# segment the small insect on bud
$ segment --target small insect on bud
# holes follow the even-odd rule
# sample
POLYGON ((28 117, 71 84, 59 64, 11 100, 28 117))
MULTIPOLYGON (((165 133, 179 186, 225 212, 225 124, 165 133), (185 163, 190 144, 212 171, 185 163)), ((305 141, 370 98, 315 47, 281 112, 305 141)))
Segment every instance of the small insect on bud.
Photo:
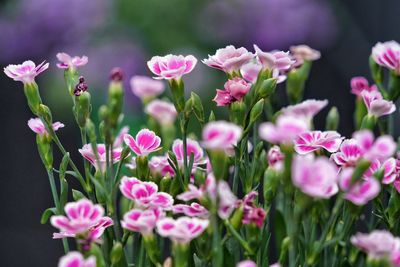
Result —
POLYGON ((110 79, 113 81, 118 82, 123 80, 123 78, 124 74, 122 69, 118 67, 116 67, 112 69, 110 75, 110 79))

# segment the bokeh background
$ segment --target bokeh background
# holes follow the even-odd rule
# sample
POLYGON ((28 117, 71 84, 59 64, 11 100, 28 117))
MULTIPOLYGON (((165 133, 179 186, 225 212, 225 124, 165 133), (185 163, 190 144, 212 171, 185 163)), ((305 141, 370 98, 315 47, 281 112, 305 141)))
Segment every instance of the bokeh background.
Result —
MULTIPOLYGON (((400 1, 393 0, 193 0, 21 0, 0 0, 0 67, 30 59, 36 62, 47 60, 52 64, 50 70, 41 75, 38 81, 45 101, 52 108, 54 117, 68 125, 59 133, 62 140, 75 158, 80 159, 77 152, 79 141, 78 132, 73 122, 70 102, 62 78, 62 72, 55 67, 55 54, 61 50, 74 55, 87 55, 90 63, 82 69, 96 104, 104 101, 110 69, 117 66, 124 68, 126 84, 126 113, 130 118, 128 122, 133 130, 142 124, 141 104, 130 91, 128 80, 134 74, 150 75, 145 62, 154 55, 161 55, 169 53, 192 54, 201 59, 214 52, 218 48, 231 44, 251 49, 254 42, 264 50, 287 49, 290 45, 304 43, 322 51, 322 58, 315 63, 305 93, 306 98, 329 99, 330 104, 338 107, 341 117, 340 132, 347 136, 353 131, 352 114, 354 99, 350 93, 349 80, 356 75, 368 75, 368 58, 371 48, 377 41, 400 40, 399 21, 400 1)), ((40 224, 40 217, 43 210, 52 205, 49 185, 36 150, 35 137, 26 124, 31 115, 26 105, 21 85, 14 82, 1 73, 0 80, 1 147, 3 151, 0 155, 0 239, 1 266, 55 266, 58 259, 62 254, 61 242, 52 240, 52 226, 40 224)), ((208 68, 200 63, 192 73, 186 77, 187 89, 197 91, 202 97, 207 109, 216 109, 211 100, 217 88, 223 86, 224 74, 208 68)))

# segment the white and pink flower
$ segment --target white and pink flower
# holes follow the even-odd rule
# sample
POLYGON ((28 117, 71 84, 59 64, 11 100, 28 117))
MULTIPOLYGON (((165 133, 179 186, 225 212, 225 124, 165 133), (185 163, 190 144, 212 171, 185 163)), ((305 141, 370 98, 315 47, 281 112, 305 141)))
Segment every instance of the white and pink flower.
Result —
POLYGON ((130 81, 131 89, 134 95, 135 95, 141 99, 144 100, 150 99, 155 97, 163 93, 165 89, 165 86, 163 82, 146 76, 133 76, 130 81))
POLYGON ((95 256, 91 256, 86 259, 84 257, 80 252, 76 251, 72 251, 60 258, 58 265, 58 267, 96 267, 96 258, 95 256))
POLYGON ((275 69, 279 71, 282 71, 290 69, 291 67, 295 62, 292 58, 289 52, 277 51, 265 52, 260 49, 257 45, 254 45, 254 50, 255 48, 256 55, 259 61, 262 65, 264 69, 273 70, 275 69))
POLYGON ((360 249, 366 253, 371 257, 376 259, 385 258, 390 258, 391 254, 399 251, 400 247, 400 239, 392 235, 389 231, 383 230, 375 230, 368 234, 360 233, 355 234, 357 235, 352 236, 350 240, 352 244, 360 249))
POLYGON ((174 170, 170 165, 168 161, 168 156, 164 155, 166 156, 154 156, 150 158, 149 165, 150 171, 154 174, 160 174, 163 176, 167 175, 168 174, 172 176, 176 175, 175 174, 174 170))
POLYGON ((154 132, 149 130, 150 129, 142 129, 137 133, 136 138, 134 138, 129 134, 124 135, 124 140, 127 146, 129 146, 132 151, 138 156, 146 156, 151 153, 159 150, 160 149, 161 138, 157 136, 154 132))
MULTIPOLYGON (((193 165, 194 169, 197 165, 204 164, 206 163, 204 159, 204 154, 203 150, 200 145, 197 141, 189 138, 187 138, 186 148, 187 154, 187 159, 188 163, 192 153, 193 155, 193 165)), ((172 149, 172 150, 177 160, 180 164, 183 164, 184 160, 184 151, 183 142, 181 139, 177 139, 173 142, 172 149)))
POLYGON ((174 55, 170 54, 162 57, 158 56, 152 57, 150 61, 147 62, 147 65, 151 72, 156 75, 155 79, 164 79, 168 80, 173 79, 177 79, 175 80, 181 79, 182 76, 191 72, 194 68, 198 60, 192 55, 185 56, 179 55, 174 55))
POLYGON ((321 54, 319 51, 312 48, 306 45, 302 44, 302 45, 291 46, 290 49, 290 51, 294 58, 296 59, 296 64, 298 60, 299 61, 303 62, 304 61, 314 61, 320 59, 321 55, 321 54))
POLYGON ((372 57, 376 63, 382 66, 394 71, 398 74, 400 73, 400 44, 395 41, 388 41, 383 43, 379 42, 372 48, 372 57))
POLYGON ((159 235, 170 238, 174 242, 180 244, 186 244, 203 233, 207 228, 209 224, 209 220, 196 218, 185 217, 181 217, 175 220, 171 218, 167 217, 162 219, 157 222, 157 231, 159 235))
POLYGON ((273 146, 272 146, 268 152, 267 157, 268 162, 268 166, 272 168, 277 171, 282 171, 283 169, 283 164, 284 156, 279 146, 275 145, 273 146))
POLYGON ((219 181, 217 185, 217 191, 219 198, 219 203, 218 214, 221 219, 228 219, 235 208, 236 206, 237 198, 233 193, 230 188, 229 184, 225 181, 219 181))
POLYGON ((201 189, 192 184, 189 184, 188 186, 188 190, 178 195, 177 194, 177 199, 184 201, 188 201, 196 199, 201 200, 204 196, 205 191, 201 189))
POLYGON ((295 148, 294 146, 296 152, 303 155, 320 149, 324 149, 331 153, 336 152, 339 148, 343 138, 335 131, 328 131, 324 132, 318 131, 309 131, 299 134, 295 141, 294 140, 295 148))
POLYGON ((265 122, 260 125, 259 130, 259 134, 260 138, 271 143, 275 144, 288 143, 292 143, 294 139, 298 137, 298 135, 307 131, 308 131, 308 125, 306 121, 293 116, 280 115, 277 119, 275 124, 269 122, 265 122))
POLYGON ((354 77, 352 78, 350 83, 351 87, 351 93, 359 97, 362 97, 362 93, 365 91, 369 92, 373 92, 378 91, 378 89, 376 85, 372 85, 370 86, 368 81, 365 77, 357 76, 359 77, 354 77))
POLYGON ((282 114, 286 115, 291 116, 302 118, 308 122, 310 122, 316 114, 320 112, 323 108, 327 106, 328 102, 328 100, 321 100, 309 99, 295 105, 291 105, 286 107, 281 110, 282 114))
MULTIPOLYGON (((32 119, 28 120, 28 125, 31 130, 37 134, 42 135, 48 134, 46 129, 45 126, 40 118, 30 118, 32 119)), ((63 123, 59 122, 55 122, 52 126, 53 130, 56 131, 59 129, 64 127, 65 126, 63 123)))
POLYGON ((224 48, 218 49, 213 56, 209 55, 208 59, 204 59, 202 62, 208 66, 214 68, 221 70, 227 73, 238 72, 240 71, 240 68, 254 58, 253 54, 243 47, 237 48, 231 45, 224 48))
POLYGON ((185 204, 177 204, 172 207, 172 212, 175 214, 183 214, 190 217, 194 217, 207 218, 209 214, 208 210, 203 206, 198 203, 197 203, 194 202, 189 205, 185 204))
POLYGON ((324 157, 319 157, 315 159, 313 157, 303 156, 296 156, 293 161, 292 168, 292 180, 293 184, 297 187, 304 193, 312 197, 317 198, 327 199, 336 194, 339 189, 338 185, 337 176, 338 171, 336 167, 328 158, 324 157))
POLYGON ((136 208, 144 209, 149 208, 159 207, 165 210, 170 210, 172 206, 174 201, 171 195, 167 193, 163 192, 158 192, 158 187, 156 183, 150 182, 143 182, 138 179, 134 177, 129 177, 125 176, 121 179, 120 188, 121 192, 125 197, 134 201, 136 208))
POLYGON ((203 140, 202 144, 206 149, 213 150, 223 150, 227 152, 231 152, 241 137, 242 133, 242 129, 237 125, 229 122, 223 121, 216 121, 207 123, 203 130, 202 136, 203 140))
POLYGON ((257 267, 256 263, 251 260, 245 260, 240 262, 235 266, 238 267, 257 267))
POLYGON ((379 91, 363 91, 361 94, 368 111, 368 114, 372 116, 379 117, 393 113, 396 109, 396 108, 395 104, 391 101, 386 100, 384 99, 379 91))
POLYGON ((34 62, 29 60, 30 61, 24 61, 22 64, 14 65, 11 64, 4 68, 4 72, 7 76, 15 81, 20 81, 24 83, 24 84, 28 84, 33 83, 36 76, 37 76, 44 71, 49 68, 49 64, 44 61, 37 66, 34 62))
POLYGON ((122 147, 122 146, 124 142, 124 136, 129 133, 129 126, 125 126, 121 128, 117 135, 113 144, 113 147, 116 148, 122 147))
POLYGON ((165 216, 164 211, 157 207, 148 209, 144 210, 138 209, 133 209, 127 212, 124 216, 121 222, 121 226, 125 229, 130 230, 128 231, 138 232, 145 236, 152 235, 153 230, 156 226, 157 221, 165 216))
POLYGON ((175 121, 177 116, 177 112, 174 105, 172 103, 165 101, 157 99, 155 99, 146 105, 145 110, 146 113, 153 118, 161 125, 163 126, 168 125, 172 125, 175 121))
POLYGON ((86 56, 81 56, 83 57, 76 56, 72 57, 66 53, 62 52, 61 53, 57 53, 56 58, 61 62, 57 63, 57 67, 61 69, 75 68, 83 66, 87 64, 88 62, 88 57, 86 56))
MULTIPOLYGON (((98 171, 104 172, 106 169, 107 162, 106 153, 106 149, 105 144, 97 144, 97 157, 96 155, 92 148, 92 144, 85 144, 82 148, 78 150, 81 155, 93 165, 96 169, 98 171)), ((114 164, 120 161, 121 160, 122 152, 122 148, 114 148, 112 151, 112 156, 110 150, 110 155, 114 164)))

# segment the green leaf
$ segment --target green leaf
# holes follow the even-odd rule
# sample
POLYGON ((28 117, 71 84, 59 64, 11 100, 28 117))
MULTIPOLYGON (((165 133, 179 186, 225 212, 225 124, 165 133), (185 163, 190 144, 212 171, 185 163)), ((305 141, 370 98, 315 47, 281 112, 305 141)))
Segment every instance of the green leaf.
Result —
POLYGON ((60 204, 62 208, 67 202, 68 200, 68 184, 65 178, 62 178, 60 181, 60 188, 61 186, 60 192, 61 190, 60 199, 60 204))
POLYGON ((50 217, 50 216, 58 214, 57 213, 57 209, 54 207, 46 209, 42 214, 41 219, 40 221, 42 225, 43 224, 47 223, 47 222, 50 217))
POLYGON ((72 195, 74 200, 76 201, 82 199, 87 197, 81 192, 77 190, 73 189, 72 189, 72 195))
POLYGON ((286 225, 283 214, 278 210, 276 210, 275 220, 275 224, 276 242, 276 247, 280 248, 283 241, 287 234, 286 225))
POLYGON ((200 124, 204 124, 205 122, 205 120, 204 109, 200 98, 196 93, 192 92, 191 93, 191 98, 193 111, 200 124))
MULTIPOLYGON (((63 157, 61 162, 60 164, 59 171, 59 175, 60 179, 65 179, 65 175, 67 172, 68 162, 69 164, 70 158, 68 151, 63 157)), ((73 171, 74 175, 76 175, 75 172, 74 173, 73 171)))

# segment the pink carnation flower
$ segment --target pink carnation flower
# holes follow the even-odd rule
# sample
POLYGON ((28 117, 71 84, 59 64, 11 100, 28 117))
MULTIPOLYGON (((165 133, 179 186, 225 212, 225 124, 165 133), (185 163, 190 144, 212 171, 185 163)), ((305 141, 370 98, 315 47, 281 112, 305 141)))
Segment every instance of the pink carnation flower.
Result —
POLYGON ((71 251, 73 252, 70 252, 66 255, 60 258, 58 265, 58 267, 96 267, 96 258, 95 256, 91 256, 86 259, 84 257, 81 253, 76 251, 71 251))
POLYGON ((153 230, 156 226, 157 221, 165 216, 164 212, 159 208, 155 207, 155 208, 146 209, 146 210, 137 209, 133 209, 127 212, 124 216, 121 222, 121 226, 125 229, 135 232, 139 232, 145 236, 152 235, 153 230))
POLYGON ((134 177, 129 177, 125 176, 121 179, 120 188, 121 192, 125 197, 134 201, 135 207, 143 209, 155 207, 159 207, 165 210, 170 210, 172 206, 174 201, 171 195, 167 193, 163 192, 158 192, 158 187, 155 183, 151 182, 143 182, 138 179, 134 177))
POLYGON ((294 147, 296 152, 303 155, 320 149, 324 149, 331 153, 336 152, 339 148, 343 138, 335 131, 328 131, 324 132, 318 131, 311 131, 305 132, 300 134, 294 141, 295 147, 294 147))
POLYGON ((146 62, 151 72, 156 75, 155 79, 164 79, 168 80, 173 79, 180 79, 184 75, 190 73, 194 68, 197 62, 197 60, 194 56, 190 55, 186 56, 178 55, 172 55, 170 54, 162 57, 158 56, 152 57, 150 61, 146 62))
POLYGON ((291 105, 286 107, 281 110, 282 114, 302 118, 308 122, 310 122, 316 114, 320 112, 323 108, 327 106, 328 102, 328 100, 319 100, 309 99, 295 105, 291 105))
POLYGON ((371 92, 367 91, 363 91, 361 94, 368 111, 368 114, 372 116, 379 117, 393 113, 396 109, 395 105, 392 101, 384 100, 380 92, 378 91, 373 91, 371 92))
POLYGON ((262 65, 264 69, 272 70, 276 69, 280 71, 288 70, 293 65, 295 61, 290 56, 289 52, 277 51, 265 52, 260 49, 257 45, 254 45, 254 50, 255 48, 256 55, 259 61, 262 65))
POLYGON ((361 97, 363 92, 365 91, 369 92, 373 92, 378 91, 378 89, 376 85, 372 85, 370 86, 368 81, 366 78, 362 77, 353 77, 351 80, 350 85, 351 83, 351 93, 359 97, 361 97))
POLYGON ((150 158, 149 165, 150 171, 154 174, 160 174, 163 176, 169 174, 174 177, 175 173, 173 169, 170 165, 168 161, 168 156, 154 156, 150 158))
POLYGON ((315 159, 311 157, 298 156, 294 158, 292 166, 292 178, 293 184, 297 187, 304 193, 312 197, 325 199, 329 198, 337 193, 339 189, 337 182, 337 169, 335 165, 325 157, 319 157, 315 159))
POLYGON ((210 54, 208 59, 204 59, 202 62, 208 66, 214 68, 221 70, 227 73, 239 72, 241 67, 252 59, 253 59, 254 55, 246 49, 242 47, 236 48, 231 45, 222 48, 217 50, 215 55, 211 56, 210 54))
POLYGON ((273 145, 268 152, 267 157, 269 167, 270 167, 278 171, 282 171, 283 169, 283 164, 284 156, 282 152, 281 151, 279 146, 273 145))
POLYGON ((162 219, 157 222, 157 231, 160 236, 166 237, 170 238, 173 242, 181 244, 186 244, 203 233, 209 225, 209 220, 194 218, 185 217, 181 217, 175 220, 167 217, 162 219))
POLYGON ((383 258, 390 257, 391 254, 396 251, 399 251, 400 247, 400 239, 392 235, 389 231, 383 230, 375 230, 368 234, 358 233, 350 238, 350 242, 355 246, 367 253, 370 257, 378 259, 383 258))
POLYGON ((385 184, 390 184, 395 181, 395 180, 397 176, 396 167, 397 162, 395 158, 390 158, 388 159, 382 163, 377 159, 373 160, 369 169, 365 172, 364 176, 368 177, 372 177, 377 171, 383 170, 383 174, 382 183, 385 184))
POLYGON ((52 225, 60 230, 60 233, 54 233, 53 238, 75 237, 82 239, 85 245, 90 244, 92 242, 98 242, 105 229, 113 224, 112 218, 104 217, 104 210, 102 206, 98 204, 94 204, 90 201, 86 199, 78 200, 80 201, 67 203, 64 208, 66 216, 60 215, 55 215, 50 218, 50 221, 52 225))
POLYGON ((314 61, 320 59, 321 55, 321 53, 317 50, 314 49, 306 45, 302 44, 303 45, 292 46, 290 47, 290 51, 295 59, 297 60, 295 61, 314 61))
POLYGON ((260 138, 271 143, 275 144, 286 143, 290 143, 300 134, 308 131, 308 124, 304 120, 291 116, 280 115, 277 119, 275 125, 270 122, 265 122, 260 125, 259 130, 259 134, 260 138))
MULTIPOLYGON (((42 135, 48 134, 46 129, 45 126, 40 118, 30 118, 32 119, 28 120, 28 125, 31 130, 37 134, 42 135)), ((56 131, 59 129, 64 127, 65 126, 63 123, 59 122, 55 122, 52 126, 53 130, 56 131)))
POLYGON ((216 121, 207 123, 203 130, 202 136, 203 140, 202 144, 206 149, 213 150, 224 150, 228 153, 232 151, 241 137, 242 133, 242 129, 235 124, 229 122, 223 121, 216 121))
POLYGON ((178 214, 180 213, 190 217, 194 217, 207 218, 209 213, 207 209, 203 206, 197 203, 191 203, 190 205, 182 204, 177 204, 172 207, 172 211, 174 214, 178 214))
MULTIPOLYGON (((252 84, 256 83, 260 71, 261 71, 262 67, 261 63, 258 62, 258 60, 256 61, 251 61, 241 67, 240 72, 243 78, 247 81, 252 83, 252 84)), ((272 73, 272 78, 276 78, 278 84, 283 82, 287 79, 286 75, 282 74, 278 69, 274 69, 272 73)))
POLYGON ((252 84, 247 83, 244 79, 237 77, 227 81, 224 85, 224 90, 217 89, 217 94, 213 100, 213 101, 217 103, 217 106, 224 106, 229 105, 233 102, 237 101, 241 101, 246 94, 250 91, 251 85, 252 84))
POLYGON ((245 260, 240 262, 235 266, 238 267, 257 267, 256 263, 251 260, 245 260))
POLYGON ((224 220, 229 218, 231 214, 235 208, 237 200, 237 198, 233 193, 230 188, 229 184, 225 181, 219 181, 217 187, 217 191, 219 198, 219 203, 218 214, 220 218, 224 220))
POLYGON ((113 144, 114 149, 115 148, 121 148, 124 142, 124 136, 129 133, 129 126, 125 126, 121 128, 117 135, 113 144))
POLYGON ((400 45, 395 41, 389 41, 384 43, 378 42, 372 49, 372 57, 376 63, 391 70, 394 70, 398 75, 400 72, 400 45))
POLYGON ((156 99, 152 101, 145 107, 145 112, 153 118, 161 125, 172 125, 175 121, 177 116, 177 112, 174 105, 173 104, 169 102, 156 99))
POLYGON ((204 190, 198 188, 194 185, 193 184, 189 184, 188 186, 188 190, 178 195, 177 194, 177 199, 184 201, 188 201, 192 200, 197 199, 199 200, 203 198, 204 194, 204 190))
POLYGON ((57 67, 61 69, 75 68, 83 66, 87 64, 88 62, 88 57, 86 56, 79 57, 77 56, 72 57, 69 55, 65 53, 59 53, 56 55, 57 59, 61 62, 57 63, 57 67))
POLYGON ((141 100, 153 98, 163 93, 165 88, 164 83, 161 81, 152 79, 152 78, 145 76, 133 76, 130 81, 131 89, 134 95, 138 96, 141 100))
MULTIPOLYGON (((106 169, 107 162, 106 155, 106 148, 104 144, 97 144, 97 158, 92 148, 92 144, 85 144, 82 148, 78 150, 81 155, 93 165, 96 169, 98 171, 104 172, 106 169)), ((121 159, 122 152, 122 148, 114 148, 112 152, 112 159, 114 164, 120 161, 121 159)))
POLYGON ((132 151, 138 156, 147 156, 147 155, 160 149, 161 138, 157 136, 154 132, 149 130, 150 129, 141 129, 137 134, 135 139, 131 135, 127 134, 124 136, 124 140, 127 146, 129 146, 132 151))
POLYGON ((8 65, 8 66, 4 68, 4 73, 10 78, 11 78, 16 81, 20 81, 24 83, 25 84, 29 84, 34 82, 35 77, 44 71, 49 68, 49 63, 45 63, 45 61, 44 61, 37 66, 36 66, 34 62, 29 60, 30 61, 26 61, 21 64, 17 65, 8 65))
POLYGON ((247 194, 244 197, 242 201, 237 201, 243 205, 243 216, 242 223, 246 225, 247 224, 249 224, 254 223, 257 227, 261 228, 263 227, 266 216, 266 211, 262 208, 256 206, 254 202, 254 201, 258 195, 257 191, 252 191, 247 194))
MULTIPOLYGON (((197 166, 201 164, 205 164, 204 155, 204 154, 203 150, 198 142, 189 138, 187 138, 186 150, 187 152, 187 159, 189 163, 189 160, 192 153, 194 158, 193 165, 194 169, 197 166)), ((173 142, 172 149, 172 150, 176 158, 179 163, 183 164, 184 160, 184 151, 183 142, 181 139, 177 139, 173 142)))

